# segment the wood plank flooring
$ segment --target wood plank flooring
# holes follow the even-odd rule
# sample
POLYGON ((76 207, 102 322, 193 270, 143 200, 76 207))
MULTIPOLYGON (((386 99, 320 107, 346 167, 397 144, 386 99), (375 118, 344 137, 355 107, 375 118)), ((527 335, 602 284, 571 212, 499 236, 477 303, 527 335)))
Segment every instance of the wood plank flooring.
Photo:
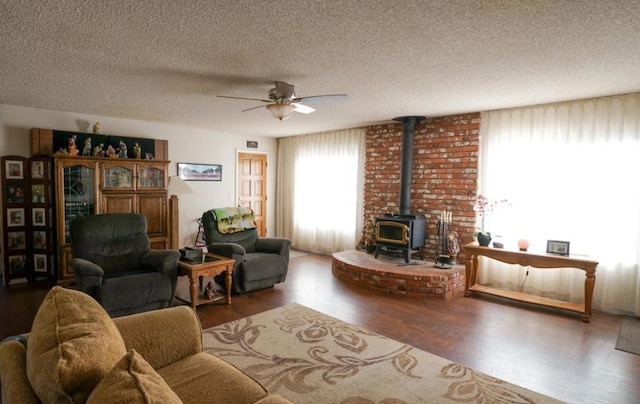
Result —
MULTIPOLYGON (((330 257, 311 254, 291 259, 287 281, 273 288, 233 297, 231 305, 207 305, 198 307, 197 311, 204 328, 216 325, 291 303, 296 302, 327 314, 513 383, 571 403, 640 403, 640 356, 614 350, 620 317, 594 311, 590 324, 582 322, 579 314, 538 307, 490 297, 456 297, 448 301, 422 301, 383 295, 343 283, 332 276, 330 257)), ((2 337, 29 330, 32 319, 50 284, 41 283, 33 285, 13 285, 0 289, 0 333, 2 337)), ((187 288, 187 279, 181 276, 178 287, 187 288)))

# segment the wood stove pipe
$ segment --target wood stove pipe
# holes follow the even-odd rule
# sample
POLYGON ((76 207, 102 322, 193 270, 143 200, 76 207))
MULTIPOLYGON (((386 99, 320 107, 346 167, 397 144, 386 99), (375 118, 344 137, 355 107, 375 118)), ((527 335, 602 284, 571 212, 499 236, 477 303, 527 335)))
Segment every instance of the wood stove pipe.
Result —
POLYGON ((402 158, 400 184, 400 191, 399 214, 402 215, 410 215, 411 186, 412 186, 413 151, 415 128, 416 124, 425 118, 424 116, 405 116, 392 119, 403 123, 402 158))

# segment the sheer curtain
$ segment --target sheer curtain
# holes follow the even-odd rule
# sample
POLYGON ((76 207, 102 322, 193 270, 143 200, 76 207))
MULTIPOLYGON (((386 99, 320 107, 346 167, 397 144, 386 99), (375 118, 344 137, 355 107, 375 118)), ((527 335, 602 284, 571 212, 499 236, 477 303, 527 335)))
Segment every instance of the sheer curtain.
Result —
MULTIPOLYGON (((491 199, 507 198, 511 205, 493 211, 489 229, 493 235, 500 235, 506 247, 515 247, 517 238, 528 238, 531 242, 530 251, 545 252, 547 239, 570 241, 570 255, 582 255, 598 260, 593 308, 607 311, 640 315, 640 277, 638 273, 640 256, 640 94, 627 95, 489 112, 481 114, 480 193, 491 199)), ((515 268, 493 262, 482 262, 486 270, 481 272, 480 283, 576 302, 584 302, 584 271, 569 269, 530 269, 528 278, 524 278, 528 268, 515 268)))
POLYGON ((283 138, 279 140, 278 159, 276 230, 277 235, 291 239, 295 248, 315 252, 328 253, 355 248, 361 229, 363 183, 364 179, 363 165, 365 129, 359 128, 316 134, 283 138))

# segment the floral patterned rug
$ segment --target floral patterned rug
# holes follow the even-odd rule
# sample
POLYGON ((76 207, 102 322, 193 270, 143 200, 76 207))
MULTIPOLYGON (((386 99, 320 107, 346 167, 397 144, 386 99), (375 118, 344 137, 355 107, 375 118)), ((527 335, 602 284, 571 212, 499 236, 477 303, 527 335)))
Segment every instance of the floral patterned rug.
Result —
POLYGON ((220 357, 241 369, 263 384, 270 392, 279 394, 295 403, 379 403, 392 404, 425 402, 434 403, 558 403, 559 401, 468 368, 402 343, 326 315, 299 304, 292 304, 205 330, 203 336, 205 351, 220 357))

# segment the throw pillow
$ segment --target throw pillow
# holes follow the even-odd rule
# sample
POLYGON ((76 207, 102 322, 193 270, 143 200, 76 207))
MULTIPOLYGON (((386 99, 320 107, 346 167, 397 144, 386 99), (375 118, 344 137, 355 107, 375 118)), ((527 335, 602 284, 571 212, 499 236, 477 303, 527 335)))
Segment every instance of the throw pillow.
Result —
POLYGON ((55 286, 46 296, 34 319, 27 349, 27 374, 30 384, 42 402, 85 402, 94 388, 126 352, 124 342, 117 328, 105 310, 90 296, 82 292, 55 286))
POLYGON ((114 367, 103 379, 94 390, 88 399, 87 404, 110 404, 123 403, 134 404, 138 403, 147 404, 169 404, 182 402, 162 378, 135 350, 131 349, 114 367))

